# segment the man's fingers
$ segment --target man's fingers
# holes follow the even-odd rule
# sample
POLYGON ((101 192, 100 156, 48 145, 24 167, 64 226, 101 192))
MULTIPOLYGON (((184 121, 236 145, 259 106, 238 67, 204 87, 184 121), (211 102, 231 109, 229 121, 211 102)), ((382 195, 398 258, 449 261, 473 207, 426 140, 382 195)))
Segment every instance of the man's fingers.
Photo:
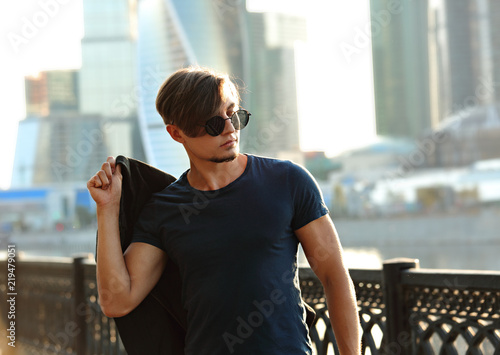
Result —
POLYGON ((116 164, 115 158, 113 156, 109 156, 106 161, 108 164, 109 162, 110 169, 111 167, 111 172, 114 173, 116 164))
POLYGON ((98 188, 102 186, 102 182, 97 173, 95 174, 97 175, 92 176, 92 178, 88 180, 87 185, 87 187, 88 189, 93 188, 98 188))
POLYGON ((87 189, 89 189, 95 187, 96 187, 96 183, 95 178, 96 180, 96 175, 92 176, 87 182, 87 189))
POLYGON ((97 188, 99 188, 103 186, 103 183, 100 177, 96 174, 94 178, 94 182, 96 183, 93 185, 97 188))
MULTIPOLYGON (((110 179, 108 179, 107 172, 104 171, 106 170, 101 170, 96 174, 97 178, 100 182, 99 186, 95 186, 98 187, 102 186, 102 190, 103 188, 104 190, 108 188, 110 183, 110 179)), ((109 166, 108 164, 108 168, 109 170, 109 166)))
POLYGON ((110 187, 113 177, 113 175, 117 176, 121 178, 121 166, 117 165, 114 157, 108 157, 106 162, 102 164, 101 168, 87 183, 87 188, 100 188, 104 190, 108 189, 110 187))
POLYGON ((109 162, 104 162, 101 167, 101 171, 103 171, 108 178, 109 179, 111 179, 112 174, 112 170, 111 166, 109 162))

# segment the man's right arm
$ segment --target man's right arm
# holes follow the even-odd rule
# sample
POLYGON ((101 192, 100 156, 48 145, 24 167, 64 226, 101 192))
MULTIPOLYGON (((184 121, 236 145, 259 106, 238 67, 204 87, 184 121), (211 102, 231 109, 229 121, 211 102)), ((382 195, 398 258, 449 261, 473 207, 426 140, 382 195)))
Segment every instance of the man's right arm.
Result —
POLYGON ((120 317, 127 314, 139 305, 159 280, 167 261, 166 254, 161 249, 145 243, 132 243, 122 255, 118 221, 122 179, 120 166, 116 166, 114 157, 109 157, 98 172, 87 182, 87 186, 97 206, 98 237, 97 252, 97 283, 101 308, 104 314, 109 317, 120 317))

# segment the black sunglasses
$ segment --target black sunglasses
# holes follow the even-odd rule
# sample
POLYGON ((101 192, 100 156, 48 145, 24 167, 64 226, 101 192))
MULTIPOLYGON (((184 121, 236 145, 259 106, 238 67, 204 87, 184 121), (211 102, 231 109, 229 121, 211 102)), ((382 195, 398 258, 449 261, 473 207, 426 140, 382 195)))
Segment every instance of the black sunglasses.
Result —
POLYGON ((221 134, 224 130, 226 120, 230 120, 235 130, 240 130, 246 127, 249 121, 250 113, 243 109, 241 109, 234 112, 230 117, 225 119, 220 116, 215 116, 206 121, 206 125, 199 125, 205 128, 207 133, 212 136, 217 136, 221 134))

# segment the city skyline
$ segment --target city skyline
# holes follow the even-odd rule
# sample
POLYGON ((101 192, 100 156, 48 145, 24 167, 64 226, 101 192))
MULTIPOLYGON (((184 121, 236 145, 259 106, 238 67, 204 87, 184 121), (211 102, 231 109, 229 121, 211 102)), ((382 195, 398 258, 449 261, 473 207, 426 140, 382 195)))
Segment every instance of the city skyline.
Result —
MULTIPOLYGON (((323 1, 315 1, 307 10, 308 17, 316 16, 316 21, 309 23, 309 42, 296 43, 298 67, 306 69, 297 71, 301 144, 302 151, 323 150, 331 156, 342 151, 361 145, 374 137, 373 131, 374 119, 371 115, 373 105, 369 85, 365 85, 371 81, 370 53, 369 46, 359 51, 355 58, 347 58, 340 48, 341 42, 352 42, 357 27, 361 27, 369 21, 368 8, 364 14, 352 6, 344 11, 332 11, 331 17, 337 20, 340 31, 332 31, 331 21, 327 23, 328 14, 316 7, 323 1), (336 109, 325 114, 325 103, 332 104, 332 97, 337 98, 336 109), (346 26, 345 11, 351 14, 357 14, 357 18, 350 18, 350 24, 346 26), (356 99, 366 102, 362 112, 356 103, 356 99), (317 91, 311 95, 311 87, 317 91), (318 57, 325 60, 318 63, 318 57), (349 92, 358 93, 350 96, 349 92), (336 115, 339 120, 332 120, 336 115), (317 65, 310 65, 316 61, 317 65)), ((81 53, 80 42, 82 34, 81 13, 81 2, 63 4, 55 1, 42 4, 56 4, 49 8, 41 6, 42 2, 29 2, 14 8, 3 29, 2 51, 6 54, 3 58, 0 67, 5 79, 1 89, 2 105, 4 112, 2 119, 1 147, 5 153, 0 162, 3 167, 0 176, 0 188, 7 188, 10 184, 10 170, 12 166, 18 121, 24 118, 24 94, 22 81, 24 76, 44 70, 57 69, 78 69, 81 65, 81 53), (22 29, 28 30, 37 25, 31 39, 23 37, 22 29), (43 23, 45 15, 47 23, 43 23)), ((254 11, 258 11, 258 2, 254 2, 254 11)))
MULTIPOLYGON (((252 0, 249 9, 252 13, 252 51, 261 56, 252 72, 260 75, 260 89, 247 90, 254 78, 247 83, 243 107, 253 102, 251 125, 242 132, 242 151, 252 153, 244 144, 269 131, 257 124, 259 119, 269 122, 277 144, 285 141, 286 134, 272 118, 288 114, 287 105, 295 90, 300 101, 293 118, 299 118, 302 150, 315 152, 285 156, 303 164, 317 180, 327 206, 339 224, 338 229, 352 248, 363 247, 355 262, 381 262, 390 243, 408 244, 408 249, 394 253, 394 257, 406 255, 447 267, 471 267, 470 258, 454 258, 455 249, 446 257, 434 253, 434 248, 415 248, 415 240, 428 247, 428 239, 454 247, 457 234, 466 253, 470 251, 470 239, 479 242, 494 240, 500 197, 500 126, 499 65, 484 65, 489 55, 498 57, 500 31, 495 30, 478 42, 459 26, 467 9, 458 7, 454 12, 461 14, 452 26, 441 17, 451 8, 439 6, 446 3, 457 5, 453 0, 429 0, 429 74, 433 108, 432 131, 418 141, 382 139, 373 144, 375 126, 373 90, 397 91, 389 97, 399 105, 385 105, 393 114, 383 125, 393 131, 414 130, 418 117, 428 119, 412 106, 425 106, 426 70, 417 70, 415 53, 417 34, 424 41, 425 20, 417 27, 414 21, 424 18, 424 8, 410 21, 411 11, 400 15, 397 1, 375 0, 381 6, 361 9, 352 4, 336 4, 326 8, 314 7, 324 0, 311 0, 306 9, 290 1, 283 16, 277 0, 252 0), (304 23, 291 24, 291 31, 278 31, 281 20, 302 13, 308 18, 309 38, 283 46, 283 36, 293 35, 304 23), (476 74, 453 73, 451 67, 463 66, 460 52, 465 46, 473 52, 476 74), (297 81, 275 79, 277 75, 295 65, 297 81), (474 96, 463 96, 471 78, 480 78, 481 82, 472 84, 474 96), (403 123, 401 105, 406 105, 414 121, 403 123), (386 65, 374 87, 372 69, 386 65), (274 30, 269 38, 261 30, 267 20, 274 30), (379 45, 378 65, 372 65, 373 48, 379 45), (267 113, 260 112, 267 101, 275 103, 277 113, 267 106, 267 113), (270 56, 265 47, 268 39, 274 46, 270 56), (455 63, 447 67, 449 53, 453 53, 455 63), (443 117, 452 108, 459 110, 452 117, 443 117), (456 26, 460 28, 452 37, 445 35, 456 26), (327 159, 344 150, 348 152, 331 159, 327 159), (278 81, 277 91, 269 87, 278 81), (274 12, 266 12, 259 2, 274 12), (395 220, 405 223, 396 227, 395 220), (409 103, 400 98, 415 99, 409 103), (428 226, 436 229, 428 234, 428 226), (328 156, 316 150, 328 151, 328 156), (453 74, 455 82, 448 80, 453 74)), ((62 231, 71 236, 71 248, 83 246, 73 234, 85 230, 88 250, 94 250, 95 224, 95 205, 88 193, 85 182, 101 164, 109 148, 98 143, 106 130, 99 126, 102 118, 93 109, 80 116, 67 114, 80 104, 73 101, 83 85, 77 85, 77 93, 60 87, 75 88, 74 74, 85 64, 85 48, 81 48, 81 0, 63 4, 63 0, 27 0, 18 12, 0 13, 2 21, 0 105, 2 109, 0 191, 1 223, 6 230, 22 236, 15 241, 23 251, 57 251, 48 241, 62 231), (71 173, 64 169, 51 169, 61 158, 57 153, 72 152, 76 148, 99 151, 94 160, 73 159, 71 173), (16 135, 18 140, 16 150, 22 152, 10 185, 9 153, 13 160, 16 135), (25 120, 17 122, 24 118, 25 75, 39 72, 39 77, 27 79, 26 94, 30 101, 25 120), (52 184, 53 172, 59 173, 59 184, 52 184), (69 23, 75 32, 70 36, 69 23)), ((141 21, 153 34, 146 43, 141 42, 137 68, 138 81, 121 92, 105 89, 98 81, 121 69, 112 61, 119 57, 110 49, 119 36, 106 39, 104 55, 93 52, 87 58, 103 57, 110 60, 93 61, 99 80, 88 80, 90 94, 98 99, 89 99, 86 104, 116 108, 125 115, 141 106, 152 112, 150 123, 159 128, 154 147, 164 153, 164 140, 174 144, 154 109, 155 87, 171 72, 164 59, 182 55, 183 48, 168 45, 179 43, 170 13, 197 22, 183 34, 189 37, 188 46, 202 52, 212 48, 229 51, 228 58, 239 56, 234 20, 227 6, 242 5, 244 0, 137 0, 141 3, 181 4, 174 13, 150 8, 157 21, 141 21), (197 47, 196 26, 205 30, 205 46, 197 47), (208 34, 221 28, 235 29, 215 40, 208 34), (208 9, 217 12, 207 24, 199 19, 209 13, 208 9), (194 1, 204 6, 187 8, 194 1), (143 83, 152 83, 147 92, 143 83)), ((493 0, 475 0, 475 20, 470 22, 470 28, 488 33, 488 22, 479 21, 487 8, 492 19, 500 10, 493 0)), ((82 0, 94 6, 97 27, 112 27, 103 15, 116 15, 110 4, 126 4, 118 1, 82 0)), ((216 68, 246 79, 238 65, 216 68)), ((102 39, 99 34, 88 42, 90 47, 97 46, 102 39)), ((113 144, 123 153, 124 140, 113 140, 113 144)), ((489 244, 484 243, 475 250, 482 256, 489 244)), ((406 5, 421 6, 410 0, 403 0, 406 5)), ((192 50, 193 57, 208 57, 192 50)), ((125 80, 132 70, 123 69, 125 80)), ((489 266, 483 257, 481 268, 489 266)), ((116 123, 109 116, 105 123, 116 123)), ((216 49, 208 55, 216 58, 216 49)))

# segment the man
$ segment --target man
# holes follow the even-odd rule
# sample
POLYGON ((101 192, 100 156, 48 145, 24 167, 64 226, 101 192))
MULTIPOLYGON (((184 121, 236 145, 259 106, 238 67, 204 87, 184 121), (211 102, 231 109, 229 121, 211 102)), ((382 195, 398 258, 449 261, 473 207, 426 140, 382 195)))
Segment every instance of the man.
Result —
POLYGON ((156 105, 171 138, 183 145, 190 160, 190 168, 176 181, 159 193, 155 194, 145 207, 136 225, 132 242, 123 255, 120 246, 118 220, 121 185, 121 170, 112 156, 86 184, 97 205, 99 240, 97 248, 97 280, 101 301, 101 309, 108 317, 118 317, 128 314, 143 300, 159 280, 169 258, 179 267, 182 282, 182 302, 187 314, 186 354, 281 354, 285 355, 311 354, 311 345, 304 317, 305 313, 298 286, 297 267, 297 249, 300 242, 312 268, 324 286, 330 316, 341 355, 359 354, 359 322, 353 286, 342 258, 342 248, 315 181, 305 169, 290 162, 239 153, 239 131, 248 123, 249 113, 239 107, 239 94, 227 76, 207 69, 190 67, 178 71, 168 78, 159 90, 156 105))

